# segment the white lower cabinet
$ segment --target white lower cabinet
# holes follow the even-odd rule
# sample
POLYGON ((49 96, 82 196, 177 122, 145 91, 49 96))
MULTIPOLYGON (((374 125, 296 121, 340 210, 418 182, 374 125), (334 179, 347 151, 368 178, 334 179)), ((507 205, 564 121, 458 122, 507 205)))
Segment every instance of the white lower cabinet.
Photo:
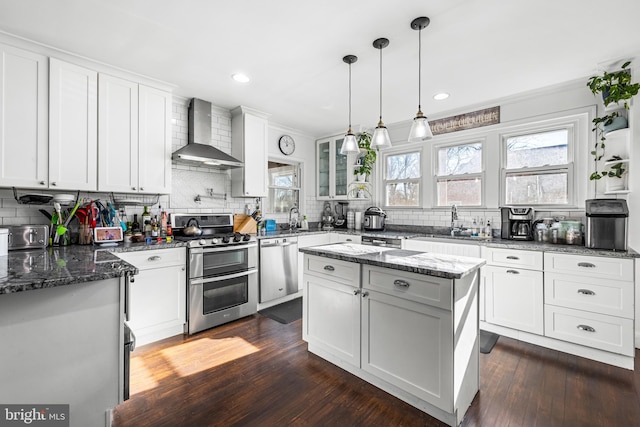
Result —
POLYGON ((122 259, 138 268, 139 274, 134 276, 130 286, 129 319, 128 323, 136 337, 136 345, 142 345, 183 333, 186 320, 186 248, 169 248, 165 249, 115 253, 122 259))
POLYGON ((543 273, 539 271, 491 266, 484 266, 482 275, 484 283, 485 295, 485 318, 487 322, 527 332, 542 335, 544 331, 543 306, 544 302, 543 295, 543 273))
POLYGON ((508 250, 482 247, 482 255, 488 262, 482 269, 481 279, 484 292, 484 320, 489 323, 539 335, 544 335, 544 278, 542 268, 543 252, 516 250, 508 250))
POLYGON ((458 425, 478 390, 479 380, 477 302, 478 273, 454 280, 305 254, 304 259, 303 338, 308 342, 309 350, 395 396, 404 400, 450 425, 458 425))
POLYGON ((548 252, 544 254, 545 270, 545 336, 630 357, 634 357, 634 269, 633 260, 616 258, 564 254, 548 252))
POLYGON ((453 411, 453 383, 450 379, 453 372, 453 349, 451 329, 451 311, 374 291, 364 291, 369 293, 363 298, 362 321, 362 369, 446 411, 453 411), (428 362, 429 368, 424 368, 428 362))

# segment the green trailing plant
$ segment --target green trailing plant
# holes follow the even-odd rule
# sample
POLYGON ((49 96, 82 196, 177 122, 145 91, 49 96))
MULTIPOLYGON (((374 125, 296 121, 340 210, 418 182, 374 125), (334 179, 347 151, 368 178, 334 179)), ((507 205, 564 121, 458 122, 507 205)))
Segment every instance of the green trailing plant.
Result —
POLYGON ((627 61, 622 66, 620 70, 612 72, 605 71, 602 75, 592 76, 588 81, 587 85, 593 94, 602 94, 604 105, 614 104, 622 101, 625 109, 629 109, 628 101, 640 91, 640 83, 632 83, 631 73, 628 68, 632 61, 627 61))
POLYGON ((353 171, 354 175, 370 175, 377 158, 376 150, 371 147, 371 135, 367 132, 363 132, 358 135, 357 141, 360 149, 361 149, 360 160, 361 158, 361 163, 355 167, 353 171))
MULTIPOLYGON (((630 101, 640 90, 640 83, 632 83, 631 73, 628 68, 632 61, 627 61, 622 65, 620 70, 609 72, 605 71, 602 75, 592 76, 588 81, 587 85, 594 95, 601 94, 605 106, 622 102, 623 107, 628 110, 630 101)), ((596 140, 593 151, 589 152, 593 156, 596 163, 596 170, 589 176, 590 180, 598 180, 604 177, 614 177, 621 178, 625 170, 622 163, 618 163, 610 167, 608 171, 598 171, 597 162, 601 160, 605 154, 605 146, 606 136, 605 127, 611 125, 616 117, 619 117, 619 113, 615 111, 602 117, 597 117, 592 120, 593 126, 592 131, 596 133, 596 140)), ((620 158, 613 158, 608 161, 621 160, 620 158)))
POLYGON ((350 184, 349 195, 352 198, 358 198, 358 192, 362 192, 364 198, 371 198, 371 193, 368 186, 368 183, 364 182, 353 182, 350 184))

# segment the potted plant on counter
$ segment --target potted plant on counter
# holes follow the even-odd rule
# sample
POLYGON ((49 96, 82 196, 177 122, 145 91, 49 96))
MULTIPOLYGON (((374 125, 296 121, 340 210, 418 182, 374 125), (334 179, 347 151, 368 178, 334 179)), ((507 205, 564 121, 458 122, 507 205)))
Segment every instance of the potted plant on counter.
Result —
POLYGON ((371 135, 367 132, 363 132, 358 135, 358 144, 360 151, 358 162, 353 172, 358 181, 365 181, 367 176, 371 174, 373 167, 377 158, 376 150, 371 147, 371 135))

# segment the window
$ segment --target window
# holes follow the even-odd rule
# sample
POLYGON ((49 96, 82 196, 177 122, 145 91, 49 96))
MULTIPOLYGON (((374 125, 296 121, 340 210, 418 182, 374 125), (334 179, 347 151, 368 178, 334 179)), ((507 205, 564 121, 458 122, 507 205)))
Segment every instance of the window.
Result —
POLYGON ((571 126, 562 128, 508 136, 503 137, 504 180, 504 202, 508 205, 565 205, 569 203, 572 178, 571 140, 572 136, 571 126))
POLYGON ((269 194, 268 198, 269 202, 269 213, 288 213, 293 206, 299 207, 299 197, 300 189, 299 176, 300 176, 298 164, 288 164, 270 161, 268 163, 269 194))
POLYGON ((445 206, 456 205, 463 206, 481 206, 483 202, 482 186, 483 174, 482 143, 477 142, 465 144, 441 147, 436 147, 436 206, 445 206))
POLYGON ((421 170, 420 151, 400 154, 388 155, 385 158, 384 187, 385 191, 385 206, 402 207, 415 207, 420 205, 420 192, 421 170))

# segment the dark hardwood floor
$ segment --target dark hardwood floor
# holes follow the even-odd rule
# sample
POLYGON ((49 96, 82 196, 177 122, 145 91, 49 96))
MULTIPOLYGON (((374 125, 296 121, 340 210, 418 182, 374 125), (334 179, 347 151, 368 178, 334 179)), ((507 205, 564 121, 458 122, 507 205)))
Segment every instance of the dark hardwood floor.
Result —
MULTIPOLYGON (((114 426, 356 426, 444 426, 435 419, 308 352, 306 343, 301 339, 301 320, 285 325, 258 314, 188 337, 174 337, 136 349, 132 355, 131 398, 114 410, 114 426)), ((481 388, 461 425, 466 426, 640 426, 640 378, 638 362, 634 371, 617 368, 507 338, 501 337, 491 353, 480 355, 481 373, 481 388)), ((636 361, 640 354, 636 349, 636 361)))

